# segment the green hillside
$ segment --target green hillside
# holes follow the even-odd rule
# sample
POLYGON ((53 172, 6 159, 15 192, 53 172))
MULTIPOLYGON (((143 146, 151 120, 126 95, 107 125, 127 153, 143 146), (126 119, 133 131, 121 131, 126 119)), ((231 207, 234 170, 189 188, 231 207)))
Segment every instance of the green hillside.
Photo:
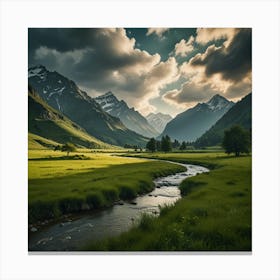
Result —
POLYGON ((52 148, 60 144, 60 143, 47 139, 38 135, 32 133, 28 133, 28 149, 37 150, 37 149, 41 149, 52 148))
POLYGON ((29 69, 29 77, 28 82, 44 102, 62 114, 70 119, 82 128, 89 134, 103 142, 109 143, 113 145, 124 146, 125 144, 136 145, 144 147, 149 139, 129 129, 116 117, 114 117, 104 111, 98 103, 85 92, 83 91, 72 81, 58 73, 49 71, 44 66, 39 66, 29 69))
POLYGON ((225 130, 229 128, 234 125, 239 125, 248 130, 251 130, 252 126, 252 94, 250 93, 241 100, 234 105, 228 112, 224 114, 222 118, 217 121, 212 127, 199 138, 196 140, 195 145, 197 147, 213 146, 221 144, 225 130))
MULTIPOLYGON (((45 103, 35 92, 30 89, 28 93, 28 131, 31 133, 42 137, 46 139, 61 143, 71 142, 78 146, 90 148, 110 148, 111 146, 91 136, 84 130, 76 124, 60 113, 45 103)), ((34 139, 33 135, 33 140, 31 140, 30 144, 35 145, 34 141, 43 146, 38 138, 34 139)), ((45 142, 43 139, 43 143, 50 144, 45 142)))

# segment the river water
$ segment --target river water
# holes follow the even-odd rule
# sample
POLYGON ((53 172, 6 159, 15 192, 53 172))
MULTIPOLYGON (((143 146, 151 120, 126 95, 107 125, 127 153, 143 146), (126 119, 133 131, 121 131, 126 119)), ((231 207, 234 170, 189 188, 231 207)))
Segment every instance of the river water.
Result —
POLYGON ((105 210, 99 212, 89 213, 79 216, 73 217, 65 222, 47 226, 34 233, 29 233, 29 239, 28 241, 29 251, 77 251, 90 241, 97 241, 108 237, 115 236, 130 229, 140 218, 143 213, 148 213, 155 215, 159 215, 159 206, 169 205, 174 203, 181 198, 180 192, 178 187, 185 178, 191 177, 204 172, 210 172, 207 168, 198 165, 184 164, 172 162, 187 167, 186 171, 164 177, 158 178, 154 180, 155 188, 152 192, 138 197, 131 202, 123 202, 105 210))

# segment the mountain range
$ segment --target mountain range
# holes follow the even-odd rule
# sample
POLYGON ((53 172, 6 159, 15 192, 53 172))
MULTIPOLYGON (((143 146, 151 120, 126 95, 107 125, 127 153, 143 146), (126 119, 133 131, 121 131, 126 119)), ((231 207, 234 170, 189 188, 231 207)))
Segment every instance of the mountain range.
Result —
POLYGON ((43 146, 52 146, 58 144, 62 144, 67 142, 71 142, 81 147, 94 148, 107 148, 110 146, 108 145, 90 135, 83 129, 78 125, 73 122, 58 111, 54 109, 43 101, 37 93, 29 86, 28 93, 28 124, 29 138, 43 146), (52 143, 48 140, 56 141, 52 143), (40 138, 35 136, 40 136, 40 138))
POLYGON ((167 123, 171 121, 172 119, 172 117, 170 115, 161 113, 160 112, 158 113, 150 113, 146 118, 150 124, 150 125, 154 127, 154 128, 158 133, 162 133, 167 123))
POLYGON ((194 142, 195 147, 213 146, 221 144, 224 130, 235 124, 240 125, 246 129, 251 130, 252 113, 251 94, 246 96, 236 104, 219 95, 215 95, 208 101, 204 103, 199 103, 195 106, 179 114, 173 119, 170 115, 159 113, 150 113, 146 118, 133 108, 130 108, 124 100, 120 100, 110 91, 103 95, 93 98, 79 88, 75 82, 54 71, 49 71, 42 65, 29 68, 28 73, 28 107, 29 143, 34 146, 51 146, 68 142, 72 142, 78 146, 92 148, 101 148, 112 147, 111 145, 123 146, 127 144, 134 146, 144 147, 150 137, 160 138, 167 134, 174 140, 194 142))
POLYGON ((250 93, 243 98, 238 102, 227 112, 207 131, 195 142, 195 146, 199 147, 208 146, 212 146, 221 144, 223 139, 224 131, 234 125, 239 125, 246 129, 250 131, 252 127, 252 94, 250 93))
POLYGON ((155 130, 153 126, 150 125, 145 117, 144 117, 137 111, 133 108, 129 108, 127 104, 124 100, 119 101, 115 95, 110 91, 105 94, 97 97, 96 96, 95 100, 102 108, 106 112, 114 117, 118 117, 125 126, 131 130, 139 134, 143 135, 147 137, 155 137, 159 135, 159 132, 155 130))
POLYGON ((199 103, 192 108, 187 110, 182 113, 178 114, 175 118, 168 123, 165 128, 160 137, 165 135, 169 135, 172 139, 176 139, 180 141, 194 141, 199 137, 206 131, 231 108, 234 104, 234 102, 229 101, 221 95, 214 95, 208 102, 204 103, 199 103))
POLYGON ((73 121, 75 123, 86 131, 90 135, 102 141, 110 144, 123 146, 125 144, 130 144, 144 146, 147 141, 147 138, 129 129, 121 122, 119 118, 113 116, 105 112, 97 102, 84 91, 83 91, 72 81, 55 71, 50 71, 41 65, 39 66, 31 67, 28 71, 28 82, 34 89, 45 103, 73 121))

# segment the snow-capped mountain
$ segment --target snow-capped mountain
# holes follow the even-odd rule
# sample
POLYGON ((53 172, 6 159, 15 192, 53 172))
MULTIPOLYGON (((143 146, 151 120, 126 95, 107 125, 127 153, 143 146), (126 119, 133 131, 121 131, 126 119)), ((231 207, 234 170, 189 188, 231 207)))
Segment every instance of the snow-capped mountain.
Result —
POLYGON ((109 112, 113 110, 117 107, 121 107, 126 103, 122 101, 119 101, 111 91, 109 91, 103 95, 96 97, 95 100, 105 111, 106 108, 106 112, 109 112), (123 105, 119 104, 122 103, 123 105))
POLYGON ((121 100, 118 100, 116 96, 110 91, 105 94, 97 97, 96 96, 95 100, 102 108, 105 111, 111 115, 119 118, 125 126, 134 131, 138 133, 147 137, 154 137, 159 135, 158 131, 156 131, 140 113, 133 108, 129 108, 125 101, 121 100))
POLYGON ((120 119, 106 113, 97 102, 83 91, 72 81, 55 71, 49 71, 44 66, 40 65, 28 69, 28 82, 46 103, 63 114, 83 128, 90 134, 103 141, 111 144, 118 145, 130 144, 144 146, 146 139, 141 135, 139 135, 133 131, 129 130, 120 120, 120 119))
POLYGON ((238 125, 249 131, 252 129, 252 92, 244 97, 228 110, 218 121, 195 142, 195 146, 199 147, 221 145, 224 134, 224 131, 234 125, 238 125))
POLYGON ((77 97, 85 100, 92 103, 98 110, 98 106, 92 102, 92 98, 87 95, 87 93, 79 89, 79 87, 72 81, 61 75, 55 71, 48 71, 45 66, 39 65, 40 66, 35 66, 28 69, 28 80, 30 84, 34 87, 41 97, 44 100, 56 109, 64 113, 64 106, 66 106, 65 101, 65 96, 73 95, 77 97))
POLYGON ((192 108, 185 111, 177 116, 167 124, 162 134, 163 135, 169 135, 172 139, 176 139, 180 141, 194 141, 204 133, 222 117, 235 103, 230 101, 223 97, 219 95, 214 95, 208 102, 204 103, 199 103, 192 108))
POLYGON ((172 117, 170 115, 161 113, 160 112, 158 113, 150 113, 146 118, 151 126, 153 126, 159 133, 163 132, 164 129, 167 123, 172 120, 172 117))
POLYGON ((216 94, 207 102, 206 103, 212 111, 217 111, 225 109, 230 108, 234 105, 234 102, 229 101, 225 98, 222 96, 218 94, 216 94))

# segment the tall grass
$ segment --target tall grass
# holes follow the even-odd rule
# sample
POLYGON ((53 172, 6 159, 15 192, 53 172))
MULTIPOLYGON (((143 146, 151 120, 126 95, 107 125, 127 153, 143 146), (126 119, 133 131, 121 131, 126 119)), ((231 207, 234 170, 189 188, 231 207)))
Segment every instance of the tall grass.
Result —
POLYGON ((201 174, 195 177, 189 178, 183 181, 180 187, 183 197, 173 206, 162 207, 158 218, 152 217, 143 217, 138 226, 136 226, 129 231, 119 236, 102 241, 101 245, 93 242, 84 249, 89 250, 109 250, 132 251, 250 251, 252 238, 251 217, 251 157, 247 156, 237 158, 218 153, 200 154, 171 154, 152 154, 153 157, 162 158, 183 162, 193 162, 207 166, 211 165, 215 167, 209 173, 201 174))
POLYGON ((113 156, 107 154, 91 153, 87 153, 87 156, 77 155, 66 157, 62 152, 44 151, 37 151, 30 154, 29 169, 29 203, 28 207, 29 211, 29 222, 32 223, 40 220, 52 218, 56 219, 64 214, 108 207, 118 200, 130 200, 143 193, 150 191, 154 188, 153 179, 158 176, 163 176, 185 170, 182 166, 163 162, 151 161, 113 156))

